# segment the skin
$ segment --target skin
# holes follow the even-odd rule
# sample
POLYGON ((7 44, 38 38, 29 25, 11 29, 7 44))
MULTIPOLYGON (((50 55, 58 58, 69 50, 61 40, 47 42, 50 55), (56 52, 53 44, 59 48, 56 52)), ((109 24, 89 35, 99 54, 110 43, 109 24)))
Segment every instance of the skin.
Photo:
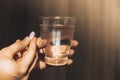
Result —
MULTIPOLYGON (((41 38, 38 38, 34 37, 31 39, 28 37, 26 37, 26 38, 22 40, 18 40, 14 43, 9 46, 4 48, 0 50, 0 80, 27 80, 31 71, 35 68, 37 62, 39 63, 39 68, 41 69, 46 68, 46 63, 45 65, 44 61, 40 61, 38 62, 38 54, 36 50, 37 48, 41 50, 38 51, 41 53, 43 52, 40 52, 43 47, 44 49, 45 42, 41 43, 41 38)), ((74 40, 73 40, 71 44, 71 46, 75 47, 76 46, 78 45, 78 42, 74 40)), ((70 51, 70 55, 73 55, 74 51, 72 48, 70 51)), ((69 62, 68 60, 68 64, 70 64, 73 62, 69 62)), ((70 61, 72 61, 71 58, 70 61)))
POLYGON ((36 53, 36 40, 35 36, 30 42, 30 40, 27 36, 25 39, 21 41, 19 40, 14 43, 11 45, 2 49, 0 52, 0 76, 1 80, 16 80, 23 79, 28 77, 30 72, 34 67, 36 62, 37 62, 38 56, 34 53, 36 53), (14 56, 18 54, 17 53, 23 54, 22 57, 18 58, 15 59, 14 56), (27 49, 25 48, 28 47, 27 49))

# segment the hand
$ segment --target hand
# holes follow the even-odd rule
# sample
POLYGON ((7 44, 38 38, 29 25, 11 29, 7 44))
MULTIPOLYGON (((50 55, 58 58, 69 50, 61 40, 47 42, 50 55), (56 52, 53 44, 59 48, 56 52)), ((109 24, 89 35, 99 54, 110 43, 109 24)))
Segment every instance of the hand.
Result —
MULTIPOLYGON (((42 69, 46 68, 46 65, 44 61, 44 56, 43 52, 44 54, 43 49, 46 45, 47 44, 47 40, 42 40, 40 36, 37 40, 37 45, 39 52, 38 50, 40 59, 39 64, 39 68, 42 69)), ((71 42, 71 46, 72 48, 77 46, 78 45, 78 41, 74 40, 71 42)), ((74 49, 71 49, 69 53, 69 56, 72 56, 74 53, 74 49)), ((69 65, 73 63, 73 60, 71 59, 69 59, 67 64, 69 65)))
POLYGON ((31 38, 27 37, 23 40, 17 40, 16 42, 9 46, 4 48, 1 50, 0 51, 0 80, 25 80, 23 79, 27 80, 28 76, 29 76, 29 74, 34 67, 37 61, 38 57, 38 55, 36 53, 36 40, 35 36, 34 38, 30 40, 30 39, 31 38))

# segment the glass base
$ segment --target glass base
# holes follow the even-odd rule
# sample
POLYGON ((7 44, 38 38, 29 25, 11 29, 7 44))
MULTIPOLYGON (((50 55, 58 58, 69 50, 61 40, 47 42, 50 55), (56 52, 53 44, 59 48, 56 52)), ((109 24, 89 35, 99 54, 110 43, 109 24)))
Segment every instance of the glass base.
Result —
POLYGON ((62 58, 52 58, 45 56, 45 63, 49 65, 56 66, 61 66, 66 65, 68 61, 68 57, 62 58))

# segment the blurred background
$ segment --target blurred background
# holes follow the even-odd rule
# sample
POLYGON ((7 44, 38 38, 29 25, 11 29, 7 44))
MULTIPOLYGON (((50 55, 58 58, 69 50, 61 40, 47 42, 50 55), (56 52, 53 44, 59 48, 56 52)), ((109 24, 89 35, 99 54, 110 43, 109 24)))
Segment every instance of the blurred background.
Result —
POLYGON ((74 39, 78 40, 79 44, 75 49, 74 47, 75 53, 72 57, 72 58, 74 62, 73 64, 69 66, 57 67, 48 67, 45 69, 41 70, 37 69, 33 70, 30 76, 29 80, 82 80, 120 80, 120 1, 118 0, 0 0, 0 49, 11 44, 17 39, 22 39, 32 31, 35 31, 37 36, 39 37, 39 16, 75 16, 77 20, 76 21, 76 30, 75 34, 74 39))

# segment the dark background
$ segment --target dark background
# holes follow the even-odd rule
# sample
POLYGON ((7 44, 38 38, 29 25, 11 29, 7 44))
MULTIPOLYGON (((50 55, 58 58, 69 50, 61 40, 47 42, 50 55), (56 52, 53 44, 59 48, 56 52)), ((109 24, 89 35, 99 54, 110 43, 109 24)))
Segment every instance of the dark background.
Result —
POLYGON ((120 80, 119 76, 120 74, 120 21, 120 1, 118 0, 0 0, 0 49, 11 44, 17 39, 22 39, 32 31, 35 31, 38 37, 39 37, 39 16, 74 16, 77 18, 76 25, 76 30, 74 38, 75 39, 79 41, 79 46, 73 49, 76 51, 72 58, 74 62, 73 64, 69 66, 57 67, 47 67, 46 69, 42 70, 37 69, 33 70, 30 76, 29 80, 120 80))

